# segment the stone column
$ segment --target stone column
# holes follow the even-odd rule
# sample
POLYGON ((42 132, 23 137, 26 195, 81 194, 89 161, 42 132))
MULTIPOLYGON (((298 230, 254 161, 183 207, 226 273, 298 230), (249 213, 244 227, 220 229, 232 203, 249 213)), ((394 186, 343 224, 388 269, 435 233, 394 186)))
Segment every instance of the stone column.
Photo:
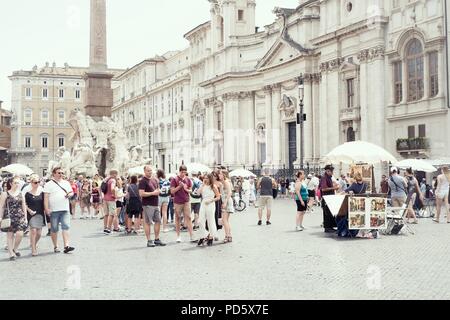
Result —
POLYGON ((361 80, 360 84, 361 100, 361 111, 360 109, 361 114, 360 137, 362 141, 367 141, 368 137, 368 132, 370 120, 369 117, 371 116, 368 112, 369 104, 368 91, 368 87, 370 84, 368 77, 369 75, 367 71, 368 67, 367 63, 363 62, 365 63, 361 63, 360 72, 361 80))
POLYGON ((312 124, 313 150, 313 154, 314 162, 318 162, 320 159, 320 118, 319 114, 320 110, 320 82, 321 74, 314 74, 313 85, 313 95, 312 120, 311 118, 312 124))
POLYGON ((255 92, 251 92, 251 103, 248 109, 248 122, 247 124, 249 140, 249 163, 245 163, 247 164, 245 165, 252 166, 256 164, 256 144, 257 146, 255 131, 256 133, 255 115, 256 101, 256 97, 255 92))
POLYGON ((272 90, 271 86, 266 86, 265 88, 264 86, 265 98, 266 121, 266 161, 265 165, 267 165, 271 166, 273 161, 273 134, 272 129, 273 131, 272 124, 272 90))
POLYGON ((205 105, 206 111, 206 131, 204 137, 205 139, 206 149, 203 150, 207 152, 204 156, 207 165, 212 165, 214 161, 214 133, 215 129, 214 122, 213 106, 208 104, 205 105))
POLYGON ((279 107, 281 103, 281 84, 276 84, 272 86, 273 92, 272 99, 273 97, 272 110, 272 127, 273 137, 272 135, 273 143, 273 165, 277 166, 281 166, 281 117, 279 107))
MULTIPOLYGON (((320 100, 319 115, 320 113, 319 122, 319 129, 320 127, 319 134, 319 158, 323 157, 327 154, 328 148, 328 141, 326 133, 327 131, 328 117, 323 115, 327 115, 328 93, 328 73, 325 67, 322 71, 322 80, 320 86, 320 100)), ((299 156, 299 150, 298 153, 298 158, 299 156)))
POLYGON ((305 75, 304 88, 304 113, 306 114, 307 120, 304 124, 304 136, 303 140, 304 144, 304 164, 306 167, 306 163, 311 162, 313 157, 313 119, 312 112, 313 114, 312 82, 313 79, 311 74, 305 75))
POLYGON ((90 3, 90 68, 91 71, 106 71, 107 67, 107 47, 106 24, 106 0, 91 0, 90 3))
MULTIPOLYGON (((369 132, 370 136, 368 140, 382 147, 385 146, 385 109, 385 86, 381 85, 375 90, 368 90, 370 103, 367 116, 372 120, 368 120, 371 124, 369 132)), ((383 55, 379 55, 369 65, 371 71, 368 75, 368 77, 377 83, 382 83, 385 79, 385 64, 383 55)))

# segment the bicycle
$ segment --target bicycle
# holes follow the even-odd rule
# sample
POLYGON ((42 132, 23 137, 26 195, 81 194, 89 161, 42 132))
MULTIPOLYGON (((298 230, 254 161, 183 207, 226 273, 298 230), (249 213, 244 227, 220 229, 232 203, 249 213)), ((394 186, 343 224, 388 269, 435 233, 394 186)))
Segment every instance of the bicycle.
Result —
POLYGON ((241 212, 245 210, 246 208, 246 203, 242 200, 242 196, 243 195, 239 194, 239 201, 236 201, 236 196, 232 197, 233 199, 233 205, 235 210, 239 212, 241 212))

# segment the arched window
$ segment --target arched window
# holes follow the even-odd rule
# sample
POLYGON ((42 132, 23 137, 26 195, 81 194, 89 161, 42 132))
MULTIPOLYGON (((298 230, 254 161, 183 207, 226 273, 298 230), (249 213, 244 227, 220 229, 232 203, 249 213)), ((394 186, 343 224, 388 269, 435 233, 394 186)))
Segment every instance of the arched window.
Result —
POLYGON ((349 129, 348 127, 347 134, 347 142, 352 142, 356 140, 355 137, 355 132, 353 128, 351 126, 349 129))
POLYGON ((406 50, 407 71, 408 83, 408 101, 416 101, 422 99, 424 94, 424 60, 423 47, 421 43, 418 39, 412 39, 408 44, 406 50))

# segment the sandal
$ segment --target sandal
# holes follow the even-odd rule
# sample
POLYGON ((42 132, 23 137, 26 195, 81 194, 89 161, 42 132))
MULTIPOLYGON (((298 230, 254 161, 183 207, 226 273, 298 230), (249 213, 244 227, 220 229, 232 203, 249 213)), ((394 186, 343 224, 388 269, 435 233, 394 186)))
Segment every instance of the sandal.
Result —
POLYGON ((17 257, 21 257, 21 253, 20 252, 16 252, 14 249, 13 251, 17 257))

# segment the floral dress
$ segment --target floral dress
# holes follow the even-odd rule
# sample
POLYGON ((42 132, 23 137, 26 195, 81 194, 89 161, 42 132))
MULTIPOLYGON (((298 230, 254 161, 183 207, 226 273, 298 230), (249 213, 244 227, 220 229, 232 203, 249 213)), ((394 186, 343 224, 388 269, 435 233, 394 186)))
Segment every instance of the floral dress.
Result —
POLYGON ((25 214, 23 211, 23 199, 22 192, 15 196, 10 195, 8 191, 7 195, 3 218, 11 218, 11 225, 8 231, 14 233, 21 231, 25 231, 27 228, 27 223, 25 214))

